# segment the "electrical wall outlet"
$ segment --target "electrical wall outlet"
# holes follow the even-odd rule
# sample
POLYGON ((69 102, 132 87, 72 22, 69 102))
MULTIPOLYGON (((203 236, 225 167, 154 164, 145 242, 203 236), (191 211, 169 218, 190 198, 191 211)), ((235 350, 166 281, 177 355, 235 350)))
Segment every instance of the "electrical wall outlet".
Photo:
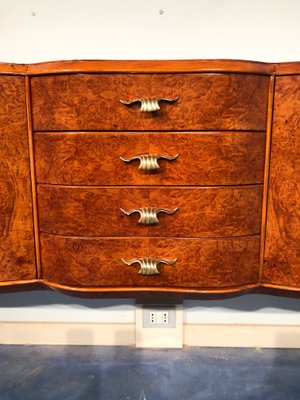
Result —
POLYGON ((176 328, 176 318, 175 305, 152 305, 154 306, 148 305, 142 305, 143 313, 143 328, 176 328))
POLYGON ((176 301, 164 301, 154 302, 150 300, 142 300, 142 302, 136 305, 136 347, 177 348, 181 348, 183 345, 183 313, 182 304, 176 301))

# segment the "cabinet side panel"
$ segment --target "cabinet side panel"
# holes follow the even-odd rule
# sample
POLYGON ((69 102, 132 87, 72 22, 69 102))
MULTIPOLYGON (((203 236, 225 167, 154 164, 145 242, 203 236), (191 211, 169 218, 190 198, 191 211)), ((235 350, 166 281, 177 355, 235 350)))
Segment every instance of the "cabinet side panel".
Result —
POLYGON ((31 191, 27 134, 25 93, 25 83, 23 77, 11 76, 0 76, 0 281, 6 281, 28 279, 32 279, 36 276, 33 232, 31 191))
POLYGON ((264 271, 264 282, 279 285, 300 286, 300 76, 285 76, 276 78, 274 114, 271 154, 270 179, 268 205, 268 214, 264 271))

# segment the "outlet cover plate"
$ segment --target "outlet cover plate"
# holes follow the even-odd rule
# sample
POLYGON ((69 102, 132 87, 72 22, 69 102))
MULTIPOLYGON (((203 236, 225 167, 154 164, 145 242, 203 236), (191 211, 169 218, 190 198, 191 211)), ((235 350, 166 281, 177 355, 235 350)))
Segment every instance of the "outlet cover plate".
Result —
POLYGON ((136 347, 153 348, 183 348, 183 310, 181 302, 170 300, 172 301, 144 300, 146 299, 136 302, 136 347), (159 312, 168 311, 168 324, 150 324, 150 311, 157 311, 159 312), (174 314, 172 317, 172 311, 174 314))
POLYGON ((158 329, 162 328, 166 328, 171 329, 176 328, 176 305, 142 305, 143 311, 143 328, 158 329), (151 313, 158 317, 156 322, 151 322, 151 313), (168 313, 168 321, 164 323, 163 313, 168 313))

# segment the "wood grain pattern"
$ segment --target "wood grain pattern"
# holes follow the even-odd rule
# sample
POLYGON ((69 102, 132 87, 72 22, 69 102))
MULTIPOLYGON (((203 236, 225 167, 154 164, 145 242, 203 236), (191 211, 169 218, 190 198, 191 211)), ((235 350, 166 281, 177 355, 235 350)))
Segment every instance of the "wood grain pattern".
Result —
POLYGON ((208 60, 120 60, 83 60, 61 61, 46 62, 27 65, 27 71, 28 75, 52 74, 60 73, 105 72, 124 72, 128 73, 141 72, 155 73, 172 72, 226 72, 263 74, 268 75, 273 73, 275 68, 275 64, 269 63, 241 60, 213 60, 208 60))
POLYGON ((34 279, 36 275, 34 255, 34 248, 31 193, 28 152, 24 77, 0 76, 0 281, 34 279))
POLYGON ((67 285, 100 287, 129 286, 146 287, 203 287, 207 288, 228 287, 258 282, 259 253, 259 236, 229 239, 210 240, 188 239, 156 239, 128 238, 124 239, 84 238, 75 238, 41 234, 43 280, 67 285), (163 265, 159 266, 160 274, 153 276, 145 276, 139 275, 137 266, 127 266, 121 262, 120 258, 148 257, 171 258, 178 257, 176 264, 172 266, 163 265))
POLYGON ((61 130, 215 130, 266 130, 266 124, 269 76, 238 74, 80 74, 31 77, 31 81, 33 112, 33 127, 34 131, 61 130), (121 104, 119 100, 131 101, 137 98, 144 98, 163 97, 172 98, 181 97, 175 104, 162 104, 161 110, 154 113, 141 113, 138 106, 127 107, 121 104))
POLYGON ((70 187, 43 185, 38 185, 38 202, 40 225, 40 231, 64 235, 93 236, 163 236, 186 237, 238 236, 256 234, 260 234, 262 186, 195 188, 166 188, 102 187, 70 187), (127 210, 143 207, 160 207, 168 209, 180 208, 174 215, 159 214, 160 223, 152 226, 146 226, 138 223, 138 214, 127 216, 121 212, 120 208, 127 210))
POLYGON ((269 188, 268 211, 264 273, 264 282, 283 285, 300 286, 300 168, 300 76, 288 76, 286 77, 277 77, 275 91, 275 101, 271 157, 270 180, 269 188))
POLYGON ((195 132, 191 133, 163 132, 132 132, 126 133, 106 132, 86 132, 42 133, 35 133, 35 151, 36 173, 38 182, 56 184, 81 185, 137 185, 144 184, 183 185, 208 185, 255 184, 263 182, 265 132, 195 132), (171 161, 159 160, 161 168, 153 172, 144 172, 138 169, 140 161, 134 161, 128 164, 120 160, 120 156, 127 158, 133 155, 150 154, 179 155, 178 159, 171 161))

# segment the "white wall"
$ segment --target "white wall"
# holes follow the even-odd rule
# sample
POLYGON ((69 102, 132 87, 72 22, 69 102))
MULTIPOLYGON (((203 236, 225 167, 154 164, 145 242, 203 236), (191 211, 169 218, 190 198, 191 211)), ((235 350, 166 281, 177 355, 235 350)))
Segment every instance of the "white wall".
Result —
POLYGON ((270 61, 283 61, 300 59, 299 33, 300 0, 134 0, 0 0, 0 60, 12 62, 37 62, 45 60, 74 59, 119 59, 204 58, 228 58, 270 61))
MULTIPOLYGON (((0 61, 26 63, 65 59, 161 59, 222 58, 245 59, 271 62, 300 60, 300 0, 294 0, 90 0, 0 0, 0 61)), ((38 292, 0 295, 0 321, 117 322, 134 322, 134 300, 104 300, 78 299, 51 292, 38 292)), ((189 323, 293 324, 300 325, 300 300, 248 295, 236 299, 217 301, 185 301, 185 321, 189 323)))

